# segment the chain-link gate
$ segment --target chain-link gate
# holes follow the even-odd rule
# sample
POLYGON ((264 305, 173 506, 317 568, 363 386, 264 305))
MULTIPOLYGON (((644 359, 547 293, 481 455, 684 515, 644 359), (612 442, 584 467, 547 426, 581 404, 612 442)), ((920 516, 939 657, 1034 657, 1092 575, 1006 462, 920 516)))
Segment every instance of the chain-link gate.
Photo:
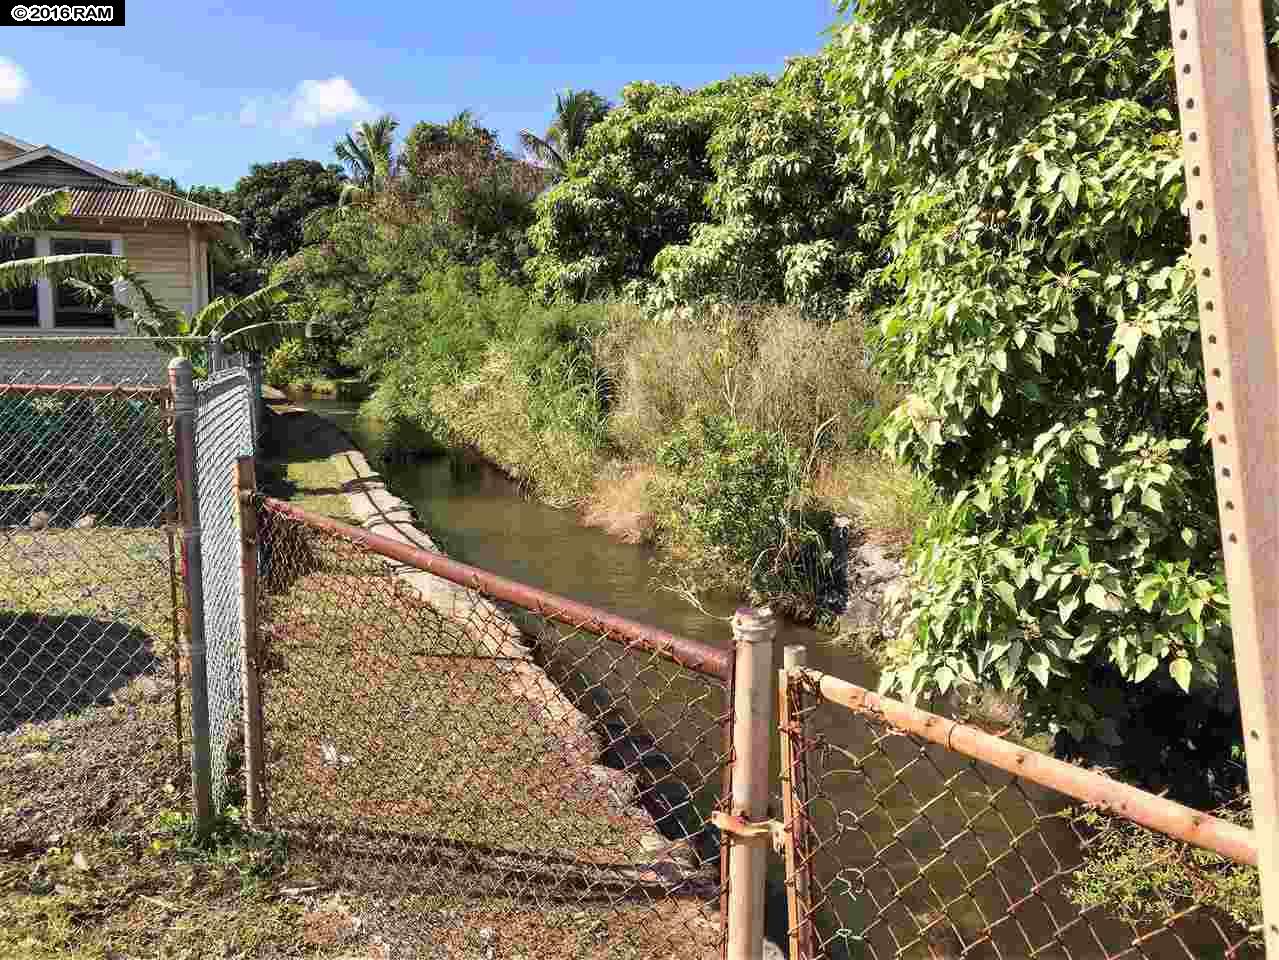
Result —
POLYGON ((203 637, 206 650, 206 685, 209 723, 210 767, 213 807, 220 808, 226 799, 228 749, 239 723, 241 687, 240 662, 243 593, 240 572, 240 539, 233 469, 238 457, 254 455, 252 386, 246 369, 233 367, 195 383, 194 447, 195 451, 196 505, 202 563, 203 637))
POLYGON ((387 942, 430 943, 442 956, 469 955, 486 934, 501 956, 719 957, 721 873, 718 833, 708 822, 725 788, 728 653, 654 631, 269 500, 257 502, 257 539, 260 550, 257 669, 261 684, 266 826, 290 836, 291 870, 335 886, 351 898, 382 896, 370 922, 387 942))
POLYGON ((183 730, 179 592, 174 557, 174 456, 170 393, 162 378, 163 358, 151 345, 95 348, 91 363, 77 365, 74 350, 55 358, 56 344, 6 343, 0 391, 0 768, 0 835, 10 842, 52 835, 89 823, 131 829, 135 808, 156 803, 180 808, 187 783, 183 730), (110 373, 112 381, 95 380, 94 373, 110 373))

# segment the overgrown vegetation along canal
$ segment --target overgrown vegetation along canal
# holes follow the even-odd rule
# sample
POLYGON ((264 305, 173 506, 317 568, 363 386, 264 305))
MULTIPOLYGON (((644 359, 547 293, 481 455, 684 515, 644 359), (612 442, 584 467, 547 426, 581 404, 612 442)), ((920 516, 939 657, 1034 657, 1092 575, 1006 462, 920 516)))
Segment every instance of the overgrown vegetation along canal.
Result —
MULTIPOLYGON (((580 523, 573 511, 558 510, 526 496, 503 473, 476 457, 457 452, 416 459, 382 461, 379 466, 389 486, 415 506, 422 526, 456 559, 720 647, 731 643, 731 629, 725 621, 735 605, 732 597, 705 597, 704 611, 655 584, 650 548, 625 543, 580 523)), ((775 649, 778 660, 785 644, 805 644, 812 667, 873 688, 878 679, 875 665, 824 635, 792 623, 784 623, 775 649)), ((345 430, 366 452, 386 447, 381 425, 359 415, 357 404, 328 400, 309 400, 306 407, 345 430)), ((832 818, 840 811, 866 810, 870 800, 864 778, 846 770, 822 783, 832 818)), ((1048 844, 1025 852, 1036 867, 1050 873, 1049 859, 1077 857, 1076 838, 1065 822, 1048 817, 1039 827, 1048 844)), ((871 750, 866 724, 843 711, 826 710, 814 722, 832 742, 866 752, 871 750)), ((767 933, 778 943, 785 943, 786 906, 780 858, 772 860, 767 933)), ((938 756, 912 774, 918 797, 931 797, 939 785, 928 778, 931 770, 939 779, 955 775, 963 763, 958 757, 938 756)), ((876 801, 883 824, 911 822, 917 815, 909 791, 887 792, 876 801)), ((910 742, 897 738, 883 748, 903 770, 914 769, 910 742)), ((1014 790, 997 802, 1002 814, 1015 820, 1026 813, 1014 790)), ((1067 806, 1064 797, 1030 788, 1041 812, 1067 806)), ((1023 920, 1035 941, 1052 936, 1045 917, 1023 920)), ((674 668, 661 696, 678 700, 686 693, 674 668)), ((681 744, 678 735, 663 737, 663 748, 701 750, 712 761, 710 746, 681 744)), ((978 924, 982 911, 1005 906, 992 902, 974 906, 960 922, 978 924)), ((313 432, 308 442, 315 452, 333 449, 333 441, 313 432)), ((964 857, 959 867, 977 876, 985 864, 964 857)), ((1110 890, 1117 879, 1100 866, 1088 867, 1105 876, 1104 888, 1110 890)), ((704 811, 710 811, 714 796, 696 798, 704 811)), ((586 677, 586 682, 609 682, 609 678, 586 677)), ((886 833, 875 845, 892 845, 886 833)), ((944 829, 946 813, 934 809, 944 829)), ((778 796, 770 815, 780 815, 778 796)), ((850 906, 842 903, 839 910, 848 918, 850 906)), ((772 763, 775 783, 778 771, 776 754, 772 763)))
MULTIPOLYGON (((414 505, 423 528, 454 558, 519 581, 590 604, 637 621, 721 647, 731 646, 732 636, 728 619, 737 603, 729 596, 711 596, 703 599, 704 612, 655 583, 651 548, 625 543, 597 529, 583 526, 573 511, 556 509, 520 493, 519 487, 491 465, 461 452, 418 459, 381 461, 378 467, 394 492, 414 505)), ((798 624, 782 623, 776 646, 778 666, 785 644, 805 644, 811 666, 868 686, 877 683, 877 669, 872 663, 821 634, 798 624)), ((384 448, 380 424, 358 415, 358 404, 313 398, 304 405, 347 431, 366 453, 384 448)), ((772 939, 785 941, 785 905, 780 873, 771 878, 769 922, 772 939)), ((664 696, 678 698, 682 692, 677 684, 666 689, 664 696)), ((714 797, 698 798, 708 811, 714 797)), ((776 783, 777 755, 771 760, 776 783)))

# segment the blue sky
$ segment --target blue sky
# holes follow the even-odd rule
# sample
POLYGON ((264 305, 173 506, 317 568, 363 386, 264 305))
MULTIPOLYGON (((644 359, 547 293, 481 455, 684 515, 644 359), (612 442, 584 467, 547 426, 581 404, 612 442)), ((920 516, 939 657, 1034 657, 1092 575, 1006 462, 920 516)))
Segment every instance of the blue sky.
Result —
POLYGON ((403 133, 419 119, 440 121, 469 106, 512 147, 520 128, 545 129, 557 89, 591 87, 614 99, 625 82, 647 80, 697 86, 736 72, 779 71, 787 56, 817 51, 835 16, 830 0, 653 0, 640 4, 554 0, 467 2, 463 0, 349 0, 343 3, 254 0, 214 3, 191 0, 128 0, 126 28, 7 27, 0 30, 0 131, 40 144, 47 143, 109 168, 140 167, 190 183, 230 185, 254 163, 300 156, 328 161, 332 143, 356 120, 388 110, 401 120, 403 133))

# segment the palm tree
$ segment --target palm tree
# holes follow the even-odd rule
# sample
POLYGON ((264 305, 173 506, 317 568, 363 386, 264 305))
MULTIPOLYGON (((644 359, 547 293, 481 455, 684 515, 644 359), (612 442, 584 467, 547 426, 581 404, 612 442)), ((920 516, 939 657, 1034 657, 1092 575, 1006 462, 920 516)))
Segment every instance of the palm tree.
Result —
POLYGON ((541 164, 549 168, 558 176, 566 176, 573 157, 584 143, 588 129, 603 119, 611 107, 607 100, 592 90, 575 91, 570 88, 557 95, 555 118, 542 138, 527 130, 520 131, 520 141, 526 152, 541 164))
MULTIPOLYGON (((13 259, 0 264, 0 293, 27 289, 42 279, 55 284, 70 281, 102 284, 121 277, 127 271, 125 258, 107 254, 71 254, 13 259)), ((53 227, 69 213, 71 205, 69 189, 58 188, 37 198, 0 218, 0 242, 53 227)))
POLYGON ((340 206, 365 200, 384 189, 391 179, 394 135, 399 123, 392 115, 384 114, 375 120, 362 122, 357 128, 335 144, 334 151, 339 160, 350 170, 353 182, 344 186, 339 199, 340 206))

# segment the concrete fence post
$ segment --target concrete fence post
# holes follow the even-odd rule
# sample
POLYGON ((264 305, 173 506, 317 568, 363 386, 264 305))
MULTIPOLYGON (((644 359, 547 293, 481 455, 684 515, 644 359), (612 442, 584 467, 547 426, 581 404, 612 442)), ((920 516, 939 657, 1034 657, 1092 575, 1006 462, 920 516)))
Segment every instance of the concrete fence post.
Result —
POLYGON ((175 358, 169 363, 168 372, 174 411, 174 435, 181 534, 181 552, 188 646, 193 808, 197 831, 203 835, 212 824, 212 774, 203 588, 200 513, 196 474, 196 400, 191 363, 184 358, 175 358))
MULTIPOLYGON (((770 608, 739 608, 734 617, 735 669, 733 699, 733 765, 731 814, 752 823, 766 820, 769 791, 770 721, 773 714, 773 646, 778 626, 770 608)), ((767 847, 758 843, 742 844, 729 835, 730 842, 727 955, 728 960, 761 960, 763 952, 767 847)))

